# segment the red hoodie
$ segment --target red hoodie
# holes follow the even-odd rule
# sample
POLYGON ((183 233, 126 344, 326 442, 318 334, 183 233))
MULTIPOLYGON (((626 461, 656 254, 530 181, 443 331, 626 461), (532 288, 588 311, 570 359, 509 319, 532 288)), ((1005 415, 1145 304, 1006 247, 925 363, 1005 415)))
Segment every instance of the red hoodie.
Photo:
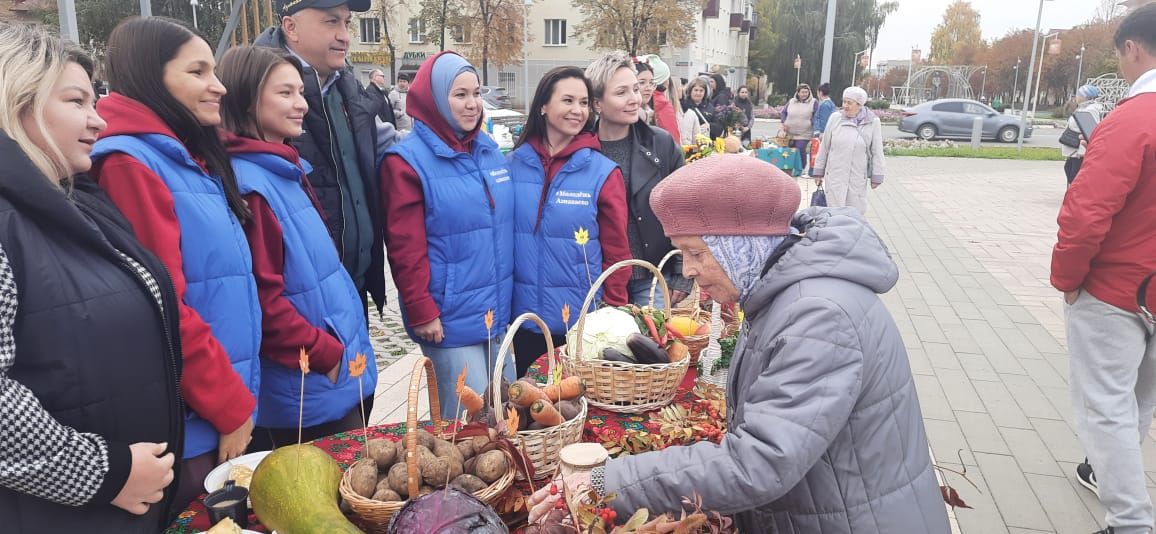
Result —
MULTIPOLYGON (((186 288, 180 244, 180 230, 171 193, 161 178, 137 160, 123 153, 114 153, 95 163, 91 175, 131 223, 139 240, 162 261, 168 270, 180 305, 179 327, 183 356, 183 369, 179 388, 190 408, 224 434, 234 432, 252 415, 257 402, 233 368, 228 355, 213 335, 209 327, 194 309, 184 303, 186 288)), ((108 122, 108 128, 101 133, 100 138, 121 135, 158 134, 177 138, 158 115, 139 102, 115 92, 97 102, 98 114, 108 122)))
POLYGON ((673 105, 662 90, 656 89, 652 96, 655 115, 655 121, 658 126, 670 133, 677 144, 680 143, 681 135, 679 128, 678 119, 673 105))
MULTIPOLYGON (((388 154, 378 170, 381 184, 382 205, 386 215, 384 233, 386 249, 392 275, 411 327, 423 325, 440 317, 440 311, 428 289, 431 281, 427 235, 425 225, 425 206, 421 177, 400 155, 388 154)), ((440 115, 433 99, 430 72, 436 59, 447 52, 442 52, 426 61, 418 71, 408 93, 407 114, 413 119, 421 122, 431 129, 451 148, 460 152, 471 151, 473 141, 479 134, 481 122, 460 141, 451 125, 440 115)))
MULTIPOLYGON (((619 168, 615 168, 599 193, 597 218, 603 259, 602 266, 604 271, 616 262, 632 258, 627 232, 628 210, 624 178, 619 168)), ((550 186, 554 178, 575 152, 584 148, 600 151, 601 146, 594 132, 583 132, 573 138, 569 144, 552 157, 540 138, 531 138, 527 142, 539 156, 546 173, 536 220, 540 222, 550 186)), ((605 280, 603 299, 608 305, 619 306, 627 304, 629 298, 627 287, 632 272, 628 269, 620 269, 605 280)))
MULTIPOLYGON (((340 363, 344 350, 343 345, 323 327, 314 326, 299 313, 297 309, 285 295, 284 269, 285 257, 283 230, 273 210, 259 193, 254 192, 243 196, 254 217, 244 226, 252 255, 253 272, 262 309, 262 337, 260 349, 261 357, 289 368, 299 368, 299 351, 303 346, 310 356, 310 369, 315 372, 327 373, 340 363)), ((258 153, 273 154, 301 167, 299 153, 293 146, 282 143, 272 143, 226 133, 226 147, 229 154, 258 153)), ((302 170, 302 187, 318 212, 322 213, 308 180, 302 170)))

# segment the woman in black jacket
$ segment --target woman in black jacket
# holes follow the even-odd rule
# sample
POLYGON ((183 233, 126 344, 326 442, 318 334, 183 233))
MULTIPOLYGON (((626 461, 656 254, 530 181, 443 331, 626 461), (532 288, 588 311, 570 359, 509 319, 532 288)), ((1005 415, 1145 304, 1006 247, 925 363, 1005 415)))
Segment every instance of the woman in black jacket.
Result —
POLYGON ((0 442, 0 530, 24 533, 90 532, 115 533, 158 532, 168 521, 175 458, 181 458, 183 408, 178 393, 180 358, 175 294, 163 266, 137 242, 129 225, 96 185, 81 174, 90 168, 90 148, 105 124, 95 111, 91 80, 92 62, 81 50, 37 29, 0 23, 0 95, 6 95, 0 119, 0 249, 0 424, 4 437, 0 442))
MULTIPOLYGON (((629 212, 627 231, 632 256, 657 265, 673 247, 649 204, 651 190, 665 177, 685 163, 680 145, 663 129, 650 126, 638 120, 638 110, 642 101, 639 83, 631 57, 622 52, 614 52, 597 59, 584 70, 593 88, 592 106, 598 117, 596 129, 603 154, 619 165, 624 175, 629 212)), ((691 283, 681 276, 681 257, 676 256, 667 265, 664 273, 672 294, 672 306, 682 300, 691 291, 691 283)), ((630 301, 635 304, 648 304, 653 275, 645 269, 635 268, 627 287, 630 301)), ((661 293, 656 291, 655 306, 662 307, 661 293)))

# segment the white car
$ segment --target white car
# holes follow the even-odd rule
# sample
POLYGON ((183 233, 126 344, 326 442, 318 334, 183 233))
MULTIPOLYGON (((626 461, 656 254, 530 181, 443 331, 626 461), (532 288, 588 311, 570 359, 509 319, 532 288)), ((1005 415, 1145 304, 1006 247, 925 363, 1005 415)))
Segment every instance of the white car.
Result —
POLYGON ((515 125, 524 125, 526 121, 526 115, 520 112, 510 109, 501 108, 492 104, 487 101, 483 101, 484 113, 486 118, 491 119, 494 125, 504 125, 511 128, 515 125))

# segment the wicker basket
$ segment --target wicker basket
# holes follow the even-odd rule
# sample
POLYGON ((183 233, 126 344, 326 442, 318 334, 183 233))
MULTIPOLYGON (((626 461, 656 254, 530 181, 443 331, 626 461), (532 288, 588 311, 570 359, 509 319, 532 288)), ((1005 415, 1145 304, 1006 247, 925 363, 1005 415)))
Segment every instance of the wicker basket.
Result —
MULTIPOLYGON (((417 439, 418 419, 417 410, 423 370, 427 380, 429 403, 435 431, 439 431, 438 437, 445 439, 452 439, 452 434, 441 433, 440 429, 445 428, 437 409, 439 402, 438 391, 432 361, 422 356, 416 363, 411 375, 408 400, 405 443, 408 472, 408 483, 410 496, 417 494, 422 483, 417 477, 417 439)), ((342 477, 339 488, 340 493, 358 518, 363 527, 368 528, 370 533, 383 534, 387 532, 389 522, 393 515, 403 507, 407 501, 387 502, 377 501, 366 498, 352 491, 350 470, 346 470, 342 477)), ((488 504, 492 504, 512 485, 515 475, 514 460, 507 452, 503 451, 511 468, 505 475, 487 487, 474 493, 474 496, 488 504)))
MULTIPOLYGON (((585 398, 581 398, 581 409, 579 415, 554 427, 537 430, 526 430, 518 431, 516 440, 522 453, 528 457, 534 468, 535 478, 539 479, 553 476, 558 468, 560 450, 567 445, 580 442, 588 410, 588 404, 585 398)), ((520 326, 527 321, 532 321, 538 325, 546 339, 548 360, 547 385, 553 382, 555 360, 561 360, 554 348, 548 327, 540 317, 532 313, 524 313, 515 319, 509 327, 497 354, 497 360, 493 375, 492 398, 492 407, 496 421, 500 424, 506 419, 502 409, 501 392, 501 381, 507 353, 520 326)), ((519 480, 524 479, 519 472, 516 476, 519 480)))
POLYGON ((618 262, 605 270, 592 286, 581 309, 572 342, 568 343, 562 362, 567 374, 579 376, 585 380, 587 387, 587 398, 592 406, 619 413, 641 413, 665 406, 671 402, 689 367, 689 358, 666 364, 637 364, 580 358, 586 316, 600 287, 611 274, 620 269, 638 266, 652 271, 656 276, 664 294, 664 315, 670 317, 670 300, 669 291, 660 271, 653 265, 645 261, 632 259, 618 262))
MULTIPOLYGON (((704 310, 701 305, 701 291, 698 284, 694 282, 691 294, 686 301, 690 307, 675 307, 671 309, 671 317, 688 317, 701 327, 710 323, 709 313, 704 310)), ((697 366, 702 351, 706 348, 709 338, 709 333, 682 336, 681 340, 688 348, 690 361, 689 366, 697 366)), ((658 271, 662 272, 667 262, 675 256, 681 254, 680 250, 674 249, 664 256, 657 267, 658 271)), ((652 283, 650 301, 654 302, 654 293, 657 288, 658 281, 657 277, 652 283)))

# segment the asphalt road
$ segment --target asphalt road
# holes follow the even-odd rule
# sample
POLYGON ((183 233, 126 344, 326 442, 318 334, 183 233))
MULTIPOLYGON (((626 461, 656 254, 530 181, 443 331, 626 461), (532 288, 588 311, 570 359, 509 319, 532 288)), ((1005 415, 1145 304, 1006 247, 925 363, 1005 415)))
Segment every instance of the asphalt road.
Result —
MULTIPOLYGON (((1058 140, 1063 129, 1037 126, 1033 131, 1032 137, 1024 140, 1024 146, 1060 148, 1058 140)), ((766 120, 758 119, 752 133, 757 137, 772 137, 780 130, 780 124, 778 120, 766 120)), ((885 124, 881 127, 885 139, 916 139, 913 134, 900 132, 895 124, 885 124)), ((991 141, 984 141, 983 146, 1014 146, 1014 144, 1007 144, 991 141)), ((954 139, 958 142, 967 144, 970 139, 954 139)))

